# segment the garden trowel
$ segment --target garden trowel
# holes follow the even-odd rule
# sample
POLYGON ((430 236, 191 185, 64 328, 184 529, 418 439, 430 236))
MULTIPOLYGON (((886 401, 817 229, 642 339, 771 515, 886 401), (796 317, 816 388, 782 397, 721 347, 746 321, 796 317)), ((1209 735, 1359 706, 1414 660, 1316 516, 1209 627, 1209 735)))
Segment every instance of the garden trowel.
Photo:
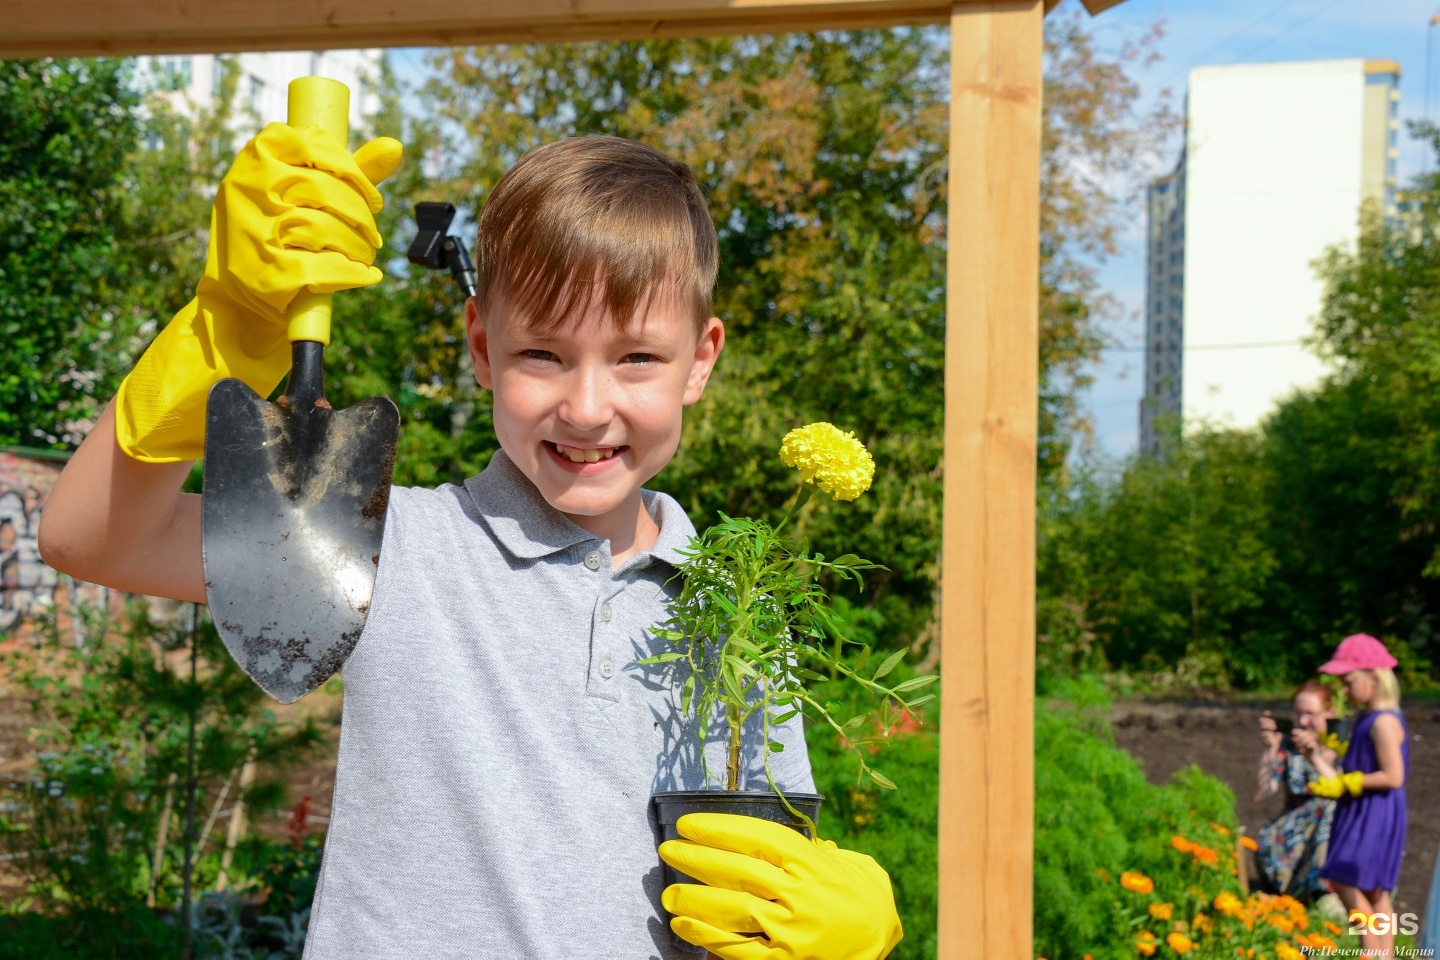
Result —
MULTIPOLYGON (((322 356, 329 339, 331 295, 304 293, 297 297, 288 316, 293 365, 284 395, 272 404, 235 378, 219 381, 208 394, 202 518, 205 586, 213 620, 229 651, 249 676, 277 700, 288 704, 313 691, 339 670, 363 631, 378 564, 399 429, 398 409, 388 397, 371 397, 343 410, 333 410, 323 396, 322 356)), ((318 126, 344 144, 348 133, 348 89, 336 81, 308 76, 290 83, 288 123, 294 126, 318 126)))

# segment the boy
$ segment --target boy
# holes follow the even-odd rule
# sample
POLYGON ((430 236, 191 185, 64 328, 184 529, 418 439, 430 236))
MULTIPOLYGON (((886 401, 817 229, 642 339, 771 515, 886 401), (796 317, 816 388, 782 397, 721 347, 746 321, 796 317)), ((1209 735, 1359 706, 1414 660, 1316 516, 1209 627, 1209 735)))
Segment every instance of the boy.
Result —
MULTIPOLYGON (((649 794, 703 785, 694 722, 681 717, 675 685, 634 662, 661 650, 652 628, 665 621, 676 562, 694 529, 676 500, 641 489, 676 452, 684 407, 699 400, 724 344, 724 325, 710 313, 718 244, 703 198, 688 167, 637 143, 599 136, 551 144, 523 158, 494 189, 479 220, 478 293, 465 310, 476 381, 492 392, 499 449, 483 473, 459 486, 394 490, 366 628, 344 668, 344 713, 332 819, 306 947, 307 958, 402 957, 632 958, 681 956, 665 926, 649 794)), ((263 395, 288 368, 284 310, 299 289, 336 290, 376 283, 378 184, 398 163, 398 144, 372 141, 351 156, 309 131, 271 125, 245 148, 216 195, 208 263, 195 299, 156 340, 54 487, 39 538, 47 562, 78 577, 135 592, 203 602, 199 498, 178 491, 203 443, 204 393, 219 376, 240 375, 263 395)), ((711 886, 678 885, 662 893, 680 935, 722 957, 869 958, 884 956, 900 937, 887 877, 871 860, 744 817, 687 817, 665 857, 711 886)), ((788 747, 771 765, 786 790, 813 791, 801 727, 794 720, 772 733, 788 747)), ((758 726, 749 740, 749 787, 763 787, 758 726)))

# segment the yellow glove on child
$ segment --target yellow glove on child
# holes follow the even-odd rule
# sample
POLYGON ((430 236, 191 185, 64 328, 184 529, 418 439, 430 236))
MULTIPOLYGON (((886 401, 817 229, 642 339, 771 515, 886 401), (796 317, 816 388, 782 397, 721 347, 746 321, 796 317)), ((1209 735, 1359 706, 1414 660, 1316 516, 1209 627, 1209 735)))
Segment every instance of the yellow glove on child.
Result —
POLYGON ((239 378, 262 396, 272 391, 291 367, 286 314, 291 303, 301 291, 323 293, 377 284, 383 273, 372 265, 382 241, 373 218, 384 206, 376 186, 398 166, 402 150, 398 141, 383 137, 363 145, 353 156, 318 127, 296 128, 273 122, 243 148, 218 189, 213 206, 207 262, 194 299, 171 319, 122 384, 115 404, 117 437, 120 449, 139 461, 163 463, 202 457, 206 400, 211 385, 227 377, 239 378))
POLYGON ((673 884, 662 893, 662 903, 674 916, 670 927, 682 938, 726 960, 877 960, 886 956, 903 936, 888 875, 871 857, 839 848, 831 841, 812 841, 788 827, 756 818, 722 814, 687 814, 676 823, 679 834, 688 839, 667 841, 658 848, 663 861, 707 885, 673 884))
POLYGON ((1359 797, 1363 791, 1363 772, 1355 771, 1336 776, 1323 777, 1316 781, 1309 782, 1307 786, 1311 794, 1325 798, 1335 799, 1347 794, 1359 797))

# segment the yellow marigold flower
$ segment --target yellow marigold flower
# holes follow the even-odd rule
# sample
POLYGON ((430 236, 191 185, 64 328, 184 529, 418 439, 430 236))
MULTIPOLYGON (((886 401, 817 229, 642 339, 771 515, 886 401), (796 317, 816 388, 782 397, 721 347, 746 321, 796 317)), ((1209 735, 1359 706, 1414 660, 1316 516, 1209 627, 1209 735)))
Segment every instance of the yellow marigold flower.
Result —
POLYGON ((1251 851, 1258 851, 1258 842, 1249 836, 1243 836, 1238 840, 1241 846, 1251 851))
POLYGON ((1231 831, 1223 825, 1217 822, 1211 822, 1210 825, 1212 829, 1223 836, 1227 837, 1231 836, 1231 831))
POLYGON ((1128 871, 1121 875, 1120 882, 1123 887, 1134 892, 1142 894, 1150 894, 1154 888, 1153 880, 1140 872, 1128 871))
POLYGON ((1137 935, 1135 946, 1136 950, 1143 956, 1149 957, 1154 955, 1158 945, 1155 935, 1149 931, 1140 931, 1137 935))
POLYGON ((1235 895, 1227 891, 1222 891, 1213 901, 1214 908, 1223 913, 1232 916, 1237 916, 1243 911, 1243 904, 1235 895))
POLYGON ((1278 960, 1304 960, 1304 954, 1289 943, 1281 941, 1275 947, 1278 960))
POLYGON ((1173 912, 1173 905, 1169 903, 1158 903, 1148 905, 1148 911, 1151 916, 1159 920, 1169 920, 1173 912))
POLYGON ((800 471, 803 482, 815 485, 838 500, 851 501, 870 488, 874 473, 874 461, 862 442, 851 432, 842 431, 830 423, 820 422, 791 430, 783 439, 779 456, 785 464, 800 471))
POLYGON ((1193 948, 1194 944, 1185 934, 1178 932, 1172 932, 1167 936, 1166 941, 1170 948, 1178 954, 1182 955, 1189 952, 1193 948))
POLYGON ((1198 933, 1204 933, 1213 930, 1213 922, 1209 916, 1203 913, 1197 913, 1191 924, 1192 929, 1198 933))

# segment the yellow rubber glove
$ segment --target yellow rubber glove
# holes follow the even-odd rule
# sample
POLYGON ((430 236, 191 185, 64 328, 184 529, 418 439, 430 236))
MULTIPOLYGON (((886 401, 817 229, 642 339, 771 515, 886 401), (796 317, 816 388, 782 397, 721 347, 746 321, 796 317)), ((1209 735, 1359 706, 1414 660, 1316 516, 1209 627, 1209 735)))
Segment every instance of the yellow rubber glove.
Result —
POLYGON ((1310 793, 1316 796, 1333 799, 1339 798, 1347 793, 1352 796, 1360 796, 1363 791, 1363 772, 1355 771, 1336 776, 1324 777, 1306 784, 1310 793))
POLYGON ((1348 750, 1348 741, 1343 741, 1335 733, 1327 732, 1318 738, 1319 742, 1336 753, 1338 757, 1343 758, 1348 750))
POLYGON ((670 926, 677 935, 725 960, 880 960, 901 940, 902 934, 888 875, 871 857, 839 848, 831 841, 812 841, 788 827, 756 818, 723 814, 688 814, 676 823, 683 840, 666 841, 658 848, 663 861, 705 884, 672 884, 661 894, 664 907, 674 915, 670 926))
POLYGON ((384 206, 376 185, 397 168, 403 149, 397 140, 379 137, 351 154, 317 127, 295 128, 273 122, 243 148, 219 187, 213 206, 206 267, 194 299, 175 315, 123 382, 115 402, 117 438, 121 450, 137 460, 159 464, 202 457, 207 394, 215 382, 228 377, 240 379, 262 396, 270 393, 290 369, 291 353, 287 336, 287 309, 300 291, 323 293, 376 284, 383 273, 372 265, 382 241, 373 218, 384 206))

